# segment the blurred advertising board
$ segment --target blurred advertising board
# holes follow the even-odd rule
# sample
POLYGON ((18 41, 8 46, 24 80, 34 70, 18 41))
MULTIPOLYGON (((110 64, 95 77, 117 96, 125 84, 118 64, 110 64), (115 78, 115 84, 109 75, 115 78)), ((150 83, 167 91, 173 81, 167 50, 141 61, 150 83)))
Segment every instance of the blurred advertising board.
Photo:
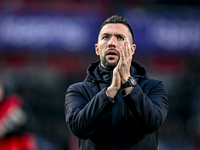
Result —
MULTIPOLYGON (((90 51, 94 49, 94 44, 96 43, 100 25, 102 22, 102 17, 92 14, 88 16, 78 15, 58 15, 50 14, 52 15, 38 14, 0 14, 0 50, 7 48, 14 49, 25 48, 36 51, 47 50, 47 49, 52 51, 57 50, 81 52, 90 51)), ((148 8, 136 7, 138 8, 123 9, 118 12, 127 18, 133 29, 135 36, 135 42, 138 48, 145 52, 152 51, 185 51, 197 51, 200 47, 200 9, 190 9, 181 7, 174 9, 160 8, 158 7, 146 9, 148 8)))

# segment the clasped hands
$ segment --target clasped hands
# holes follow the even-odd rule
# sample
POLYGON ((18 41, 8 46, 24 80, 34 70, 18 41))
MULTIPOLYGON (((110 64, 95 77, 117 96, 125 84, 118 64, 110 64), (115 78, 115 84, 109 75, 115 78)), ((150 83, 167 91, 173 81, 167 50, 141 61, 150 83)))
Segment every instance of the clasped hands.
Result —
MULTIPOLYGON (((130 73, 130 68, 132 60, 132 55, 134 54, 134 50, 136 50, 132 47, 131 46, 128 39, 126 37, 124 41, 124 46, 121 46, 119 52, 120 52, 120 56, 119 61, 117 65, 114 69, 113 72, 113 76, 111 85, 107 88, 106 93, 108 97, 113 98, 114 98, 121 87, 121 85, 127 82, 129 77, 131 76, 130 73)), ((134 87, 128 87, 124 89, 126 95, 130 93, 133 88, 134 87)))

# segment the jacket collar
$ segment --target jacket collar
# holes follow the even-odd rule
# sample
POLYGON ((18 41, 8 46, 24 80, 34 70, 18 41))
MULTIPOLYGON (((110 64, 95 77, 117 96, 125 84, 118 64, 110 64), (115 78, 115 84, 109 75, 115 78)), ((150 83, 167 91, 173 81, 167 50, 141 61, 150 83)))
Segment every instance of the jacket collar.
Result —
MULTIPOLYGON (((100 60, 97 61, 90 64, 87 70, 87 75, 85 79, 85 81, 92 82, 105 82, 102 77, 100 73, 98 65, 100 64, 100 60)), ((130 73, 131 71, 131 76, 135 77, 136 78, 148 78, 147 73, 145 68, 138 63, 134 61, 132 61, 131 66, 130 73)))

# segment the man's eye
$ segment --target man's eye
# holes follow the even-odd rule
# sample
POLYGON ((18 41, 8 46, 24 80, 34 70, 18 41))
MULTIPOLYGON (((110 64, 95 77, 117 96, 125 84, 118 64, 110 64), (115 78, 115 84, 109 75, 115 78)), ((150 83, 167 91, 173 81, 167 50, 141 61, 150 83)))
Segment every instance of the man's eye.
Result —
POLYGON ((106 36, 103 36, 102 39, 108 39, 110 37, 106 36))
POLYGON ((119 35, 118 40, 124 40, 124 38, 120 36, 119 35))

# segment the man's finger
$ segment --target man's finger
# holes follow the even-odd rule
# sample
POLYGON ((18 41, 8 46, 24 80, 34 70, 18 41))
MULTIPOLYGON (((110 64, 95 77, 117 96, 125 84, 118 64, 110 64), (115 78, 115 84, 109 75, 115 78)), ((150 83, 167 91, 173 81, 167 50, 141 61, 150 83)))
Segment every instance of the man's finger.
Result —
POLYGON ((120 48, 120 60, 123 61, 125 60, 124 50, 122 46, 120 48))
POLYGON ((124 43, 125 56, 127 59, 128 57, 128 50, 129 52, 128 45, 128 39, 126 37, 124 43))
POLYGON ((128 38, 125 38, 125 43, 124 41, 125 49, 125 53, 126 55, 125 56, 127 60, 129 58, 132 57, 131 53, 131 49, 130 44, 128 38))

